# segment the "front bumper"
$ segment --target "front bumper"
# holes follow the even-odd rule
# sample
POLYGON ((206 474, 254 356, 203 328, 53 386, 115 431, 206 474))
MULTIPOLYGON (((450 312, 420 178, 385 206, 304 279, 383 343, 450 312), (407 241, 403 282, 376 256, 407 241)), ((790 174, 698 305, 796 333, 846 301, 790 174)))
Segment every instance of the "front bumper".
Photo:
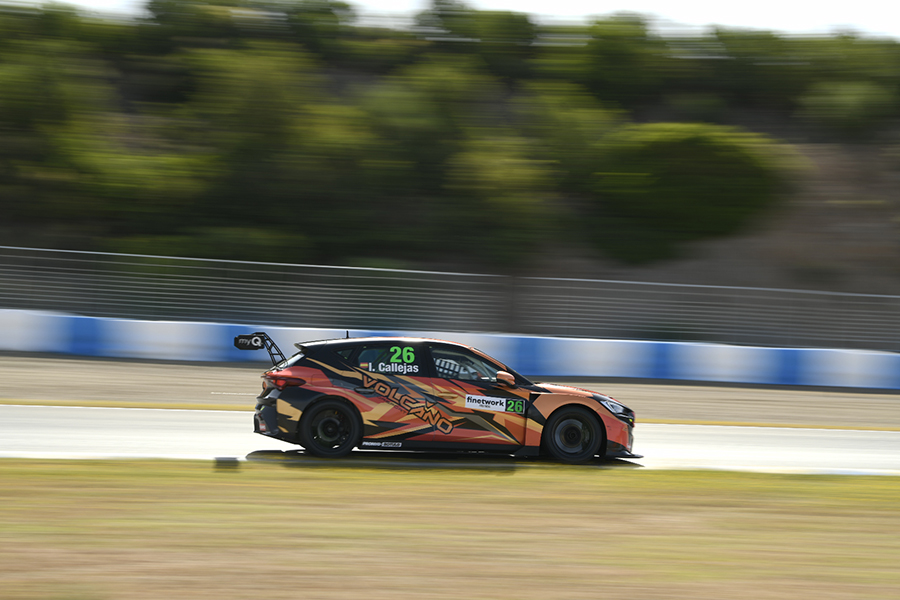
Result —
POLYGON ((615 458, 636 459, 643 458, 643 455, 638 455, 633 453, 628 449, 616 443, 608 443, 607 452, 606 450, 605 458, 615 458))

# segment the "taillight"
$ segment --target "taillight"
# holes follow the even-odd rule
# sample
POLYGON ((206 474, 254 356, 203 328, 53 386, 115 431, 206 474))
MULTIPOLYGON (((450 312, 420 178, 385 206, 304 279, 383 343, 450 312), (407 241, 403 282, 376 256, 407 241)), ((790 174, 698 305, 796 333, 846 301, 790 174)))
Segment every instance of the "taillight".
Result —
POLYGON ((302 386, 306 384, 305 380, 300 378, 294 377, 269 375, 265 375, 265 379, 273 386, 282 391, 286 387, 291 387, 302 386))

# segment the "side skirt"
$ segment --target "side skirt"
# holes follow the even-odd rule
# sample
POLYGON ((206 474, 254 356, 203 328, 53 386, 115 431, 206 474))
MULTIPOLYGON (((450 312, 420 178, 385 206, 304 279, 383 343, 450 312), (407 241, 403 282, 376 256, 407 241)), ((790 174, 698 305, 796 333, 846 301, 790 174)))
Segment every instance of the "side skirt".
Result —
POLYGON ((473 444, 450 442, 413 441, 383 441, 363 439, 357 448, 361 449, 396 450, 447 451, 452 452, 480 452, 511 455, 517 457, 525 457, 538 456, 540 452, 540 447, 487 444, 473 444))

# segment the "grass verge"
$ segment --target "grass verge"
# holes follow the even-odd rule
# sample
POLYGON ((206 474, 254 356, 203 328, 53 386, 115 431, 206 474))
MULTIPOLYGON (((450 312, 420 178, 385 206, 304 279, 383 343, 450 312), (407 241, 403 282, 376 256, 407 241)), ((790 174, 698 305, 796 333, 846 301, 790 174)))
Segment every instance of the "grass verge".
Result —
POLYGON ((432 598, 500 599, 695 598, 706 599, 895 598, 900 587, 900 478, 785 475, 716 472, 630 471, 558 466, 552 469, 454 470, 300 467, 295 464, 140 461, 49 461, 0 459, 0 589, 9 600, 339 598, 393 599, 432 598))

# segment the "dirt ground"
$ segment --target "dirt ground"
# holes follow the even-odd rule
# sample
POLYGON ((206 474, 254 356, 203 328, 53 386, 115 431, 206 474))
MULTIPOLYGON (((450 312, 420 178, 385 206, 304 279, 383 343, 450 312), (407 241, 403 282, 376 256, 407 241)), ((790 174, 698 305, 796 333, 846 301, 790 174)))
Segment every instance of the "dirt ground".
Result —
MULTIPOLYGON (((0 354, 0 403, 62 403, 67 404, 251 410, 260 387, 259 376, 265 367, 263 363, 240 364, 178 363, 62 357, 51 355, 0 354)), ((900 391, 869 391, 856 389, 720 385, 700 384, 693 382, 610 380, 606 379, 548 380, 557 383, 566 383, 611 395, 636 411, 639 422, 664 422, 723 423, 900 430, 900 391)))

